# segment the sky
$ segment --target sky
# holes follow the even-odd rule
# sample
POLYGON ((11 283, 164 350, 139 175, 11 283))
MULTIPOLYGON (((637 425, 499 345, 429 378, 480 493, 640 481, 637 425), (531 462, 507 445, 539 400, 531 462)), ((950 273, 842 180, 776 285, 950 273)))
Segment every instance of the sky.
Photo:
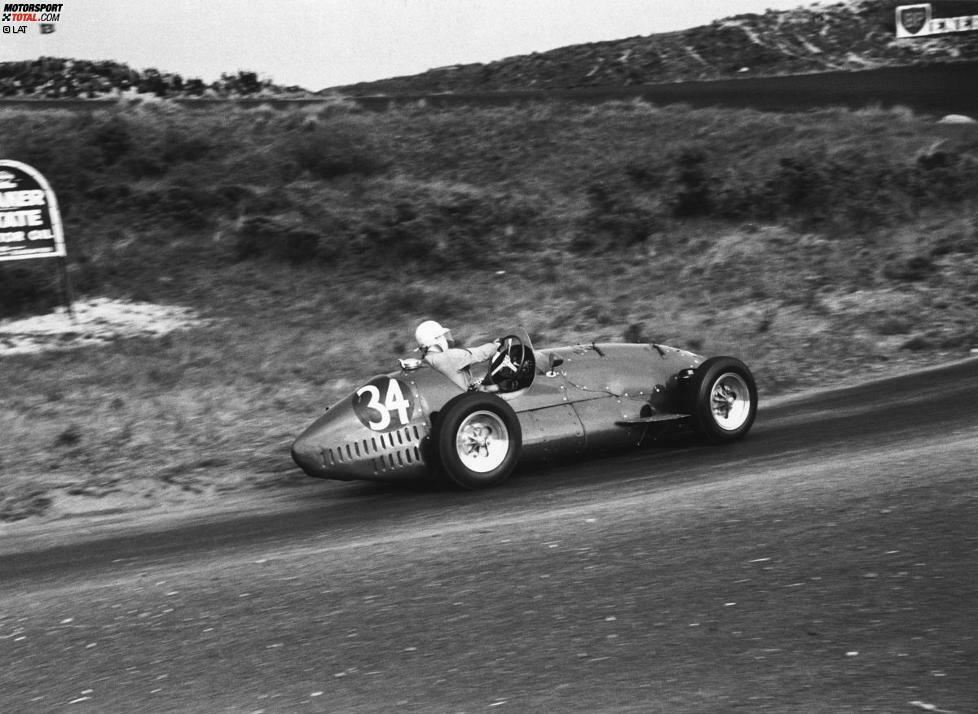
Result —
POLYGON ((212 82, 223 72, 252 71, 281 85, 298 85, 311 90, 422 72, 443 65, 490 61, 568 45, 664 32, 702 25, 730 15, 809 5, 808 0, 497 0, 276 0, 267 3, 250 0, 60 0, 62 6, 53 33, 41 34, 32 22, 24 33, 0 34, 0 61, 32 59, 42 56, 121 61, 136 69, 154 68, 212 82))

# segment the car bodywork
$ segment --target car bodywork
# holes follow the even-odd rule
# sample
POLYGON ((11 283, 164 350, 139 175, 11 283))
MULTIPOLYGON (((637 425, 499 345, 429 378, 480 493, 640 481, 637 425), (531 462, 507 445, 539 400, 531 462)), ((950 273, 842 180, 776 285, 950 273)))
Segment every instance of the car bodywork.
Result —
MULTIPOLYGON (((690 402, 690 384, 705 360, 702 356, 677 348, 655 344, 590 344, 545 349, 535 353, 548 361, 532 370, 529 384, 499 396, 517 416, 521 445, 520 460, 542 459, 638 445, 669 429, 689 427, 695 419, 690 402)), ((328 409, 295 440, 292 450, 293 458, 309 476, 330 479, 388 479, 417 477, 440 465, 435 436, 439 411, 464 392, 438 371, 417 360, 407 360, 400 370, 377 376, 328 409)))

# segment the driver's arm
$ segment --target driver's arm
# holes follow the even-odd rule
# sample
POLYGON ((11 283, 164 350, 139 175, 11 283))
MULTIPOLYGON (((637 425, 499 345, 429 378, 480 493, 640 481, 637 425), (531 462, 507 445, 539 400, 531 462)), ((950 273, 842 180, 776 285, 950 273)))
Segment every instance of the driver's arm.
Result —
POLYGON ((484 344, 478 347, 466 348, 472 357, 470 364, 475 364, 489 360, 496 352, 500 345, 500 340, 484 344))
MULTIPOLYGON (((469 365, 476 364, 488 361, 495 355, 501 343, 497 340, 493 342, 484 344, 478 347, 467 348, 471 358, 469 365)), ((485 384, 480 381, 473 381, 468 388, 486 392, 496 392, 500 391, 499 385, 493 384, 485 384)))

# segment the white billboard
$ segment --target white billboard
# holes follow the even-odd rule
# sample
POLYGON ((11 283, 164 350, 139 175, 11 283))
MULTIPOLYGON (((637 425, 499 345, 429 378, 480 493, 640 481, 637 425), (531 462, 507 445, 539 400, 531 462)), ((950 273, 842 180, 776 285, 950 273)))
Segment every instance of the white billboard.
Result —
POLYGON ((61 220, 55 195, 42 175, 30 166, 11 160, 0 160, 0 261, 18 260, 48 257, 66 257, 61 220))

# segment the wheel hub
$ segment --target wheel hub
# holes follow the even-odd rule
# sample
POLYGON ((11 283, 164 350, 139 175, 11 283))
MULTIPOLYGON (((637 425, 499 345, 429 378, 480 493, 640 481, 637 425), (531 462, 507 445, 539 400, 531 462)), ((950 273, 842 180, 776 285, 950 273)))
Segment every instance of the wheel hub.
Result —
POLYGON ((720 376, 714 383, 711 393, 711 410, 715 421, 720 428, 731 431, 738 429, 747 421, 750 413, 751 401, 750 392, 745 381, 740 375, 733 372, 729 372, 720 376))
POLYGON ((459 458, 468 469, 480 473, 487 473, 499 467, 505 459, 510 449, 509 435, 505 425, 497 415, 488 411, 478 411, 466 417, 460 425, 456 434, 455 446, 459 458))

